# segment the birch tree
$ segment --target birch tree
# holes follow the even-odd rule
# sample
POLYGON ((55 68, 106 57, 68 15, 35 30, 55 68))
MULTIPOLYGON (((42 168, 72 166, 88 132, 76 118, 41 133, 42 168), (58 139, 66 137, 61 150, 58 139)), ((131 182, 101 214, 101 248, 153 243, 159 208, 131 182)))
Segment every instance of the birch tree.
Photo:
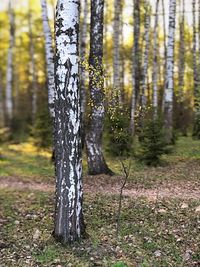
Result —
POLYGON ((114 98, 119 101, 120 105, 122 103, 121 88, 121 83, 120 79, 121 75, 120 70, 120 28, 121 24, 120 22, 122 7, 121 9, 122 4, 122 0, 114 0, 114 23, 113 32, 114 30, 113 37, 113 80, 114 94, 114 98))
POLYGON ((79 70, 78 38, 79 34, 79 0, 58 0, 56 10, 55 33, 56 54, 55 57, 55 82, 56 86, 55 91, 55 148, 56 185, 55 227, 54 235, 57 240, 63 243, 70 243, 80 239, 84 234, 85 229, 83 220, 82 201, 83 194, 82 183, 81 139, 80 136, 80 120, 81 116, 80 103, 79 70))
POLYGON ((98 174, 112 174, 105 161, 102 149, 102 143, 103 127, 105 111, 104 100, 104 87, 103 68, 102 64, 103 54, 103 24, 104 4, 104 0, 91 0, 91 17, 90 40, 90 52, 89 59, 90 71, 89 78, 90 100, 90 115, 88 127, 88 130, 86 134, 86 142, 87 154, 88 168, 89 174, 93 175, 98 174))
MULTIPOLYGON (((196 5, 196 0, 194 0, 192 1, 193 13, 193 66, 194 82, 194 93, 195 101, 197 100, 196 96, 199 94, 197 94, 198 92, 198 79, 197 62, 197 40, 196 23, 196 11, 195 13, 196 5)), ((195 105, 197 104, 196 102, 195 105)))
POLYGON ((48 99, 49 111, 51 118, 54 118, 55 114, 54 113, 54 96, 55 88, 54 69, 54 59, 53 40, 52 35, 49 23, 47 5, 46 0, 41 0, 42 16, 43 29, 45 44, 45 54, 47 73, 48 95, 48 99))
POLYGON ((140 88, 140 50, 139 46, 140 28, 140 1, 138 0, 134 0, 134 41, 132 53, 132 59, 133 63, 132 70, 132 88, 131 107, 131 115, 130 128, 132 135, 134 134, 135 130, 135 116, 136 108, 138 101, 139 94, 140 88))
POLYGON ((13 53, 15 41, 15 21, 13 8, 13 4, 12 0, 9 0, 9 7, 8 11, 10 28, 9 35, 9 44, 7 62, 7 66, 6 83, 5 100, 6 108, 7 124, 10 125, 13 115, 13 53))
POLYGON ((146 97, 148 80, 148 71, 149 59, 149 55, 150 35, 150 10, 149 6, 147 2, 145 2, 145 35, 144 33, 145 48, 143 60, 143 72, 142 89, 142 97, 141 102, 143 110, 146 106, 147 101, 146 97))
POLYGON ((154 29, 153 44, 153 71, 152 75, 153 89, 153 99, 154 117, 158 116, 157 115, 158 103, 158 88, 157 84, 158 74, 158 60, 157 62, 158 56, 158 16, 159 0, 156 1, 155 19, 154 29))
POLYGON ((176 0, 170 0, 169 4, 169 27, 167 50, 166 74, 165 83, 165 93, 164 97, 165 101, 164 106, 164 118, 165 138, 167 143, 171 143, 173 136, 173 101, 174 83, 173 79, 174 67, 174 53, 175 33, 176 12, 176 0))
POLYGON ((179 66, 178 85, 178 98, 179 108, 180 114, 179 112, 181 122, 180 123, 181 130, 184 135, 186 135, 186 129, 182 122, 184 114, 184 83, 185 65, 185 0, 182 0, 182 7, 180 19, 179 28, 179 63, 178 68, 179 66))

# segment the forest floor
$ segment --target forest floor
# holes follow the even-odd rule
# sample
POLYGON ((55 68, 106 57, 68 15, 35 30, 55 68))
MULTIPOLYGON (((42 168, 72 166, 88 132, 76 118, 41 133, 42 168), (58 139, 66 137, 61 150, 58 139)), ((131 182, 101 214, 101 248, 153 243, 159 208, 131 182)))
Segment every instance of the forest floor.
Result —
MULTIPOLYGON (((84 186, 85 198, 84 205, 85 217, 89 238, 71 246, 63 247, 56 243, 52 237, 54 205, 54 188, 53 167, 50 161, 50 151, 39 150, 30 143, 3 145, 0 150, 0 267, 55 266, 59 267, 98 266, 162 267, 200 266, 200 142, 187 137, 179 139, 173 153, 163 157, 163 166, 155 168, 145 166, 136 160, 132 160, 130 176, 124 191, 123 203, 120 224, 119 237, 116 236, 116 221, 119 198, 119 191, 124 179, 119 161, 108 158, 109 166, 115 171, 116 175, 111 177, 105 176, 93 176, 84 175, 84 186)), ((124 160, 125 164, 128 164, 128 160, 124 160)), ((84 160, 84 170, 86 168, 84 160)))

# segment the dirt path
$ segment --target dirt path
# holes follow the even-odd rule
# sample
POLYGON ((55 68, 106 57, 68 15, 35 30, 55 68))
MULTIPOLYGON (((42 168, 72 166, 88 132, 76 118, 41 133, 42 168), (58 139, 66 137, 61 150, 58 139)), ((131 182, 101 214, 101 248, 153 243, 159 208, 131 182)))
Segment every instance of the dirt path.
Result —
MULTIPOLYGON (((132 198, 145 197, 150 201, 154 201, 160 198, 178 198, 187 200, 188 199, 193 199, 200 200, 200 186, 191 182, 177 182, 171 183, 167 182, 160 185, 155 188, 148 189, 140 188, 136 188, 132 185, 127 185, 124 191, 124 195, 132 198)), ((32 182, 26 182, 20 181, 20 178, 10 177, 0 177, 0 189, 4 189, 9 188, 7 189, 26 190, 36 190, 44 192, 54 192, 54 185, 52 184, 32 182)), ((103 183, 101 178, 93 180, 88 177, 85 179, 84 192, 94 194, 99 194, 114 195, 119 194, 120 184, 116 182, 108 183, 103 183)))

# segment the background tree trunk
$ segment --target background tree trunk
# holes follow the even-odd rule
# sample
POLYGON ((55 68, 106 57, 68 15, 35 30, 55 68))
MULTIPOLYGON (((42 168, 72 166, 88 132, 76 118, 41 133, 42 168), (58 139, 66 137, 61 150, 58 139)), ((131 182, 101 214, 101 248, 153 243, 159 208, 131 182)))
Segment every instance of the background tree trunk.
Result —
POLYGON ((149 49, 150 25, 150 10, 149 6, 147 2, 145 2, 145 32, 144 36, 145 44, 145 50, 143 60, 143 71, 142 88, 142 98, 141 100, 142 108, 143 110, 146 106, 147 102, 146 96, 147 92, 148 74, 149 56, 149 49))
POLYGON ((45 54, 46 62, 47 74, 48 94, 48 99, 49 111, 51 118, 54 118, 55 115, 54 110, 54 100, 55 88, 54 69, 54 57, 53 44, 53 40, 51 31, 49 23, 47 5, 46 0, 41 0, 42 15, 43 29, 45 44, 45 54))
POLYGON ((102 146, 102 142, 103 126, 105 110, 104 103, 105 102, 103 88, 104 90, 103 65, 102 67, 103 49, 103 24, 104 4, 104 0, 91 0, 91 18, 90 41, 90 54, 89 58, 90 70, 89 78, 90 78, 89 84, 90 92, 90 108, 91 108, 89 121, 88 130, 86 134, 86 142, 87 154, 88 168, 89 174, 93 175, 100 174, 112 174, 106 163, 103 155, 102 146))
POLYGON ((171 143, 172 142, 173 134, 173 101, 174 83, 173 79, 174 69, 174 53, 175 33, 176 9, 176 0, 170 0, 169 15, 169 28, 168 39, 167 52, 166 73, 165 93, 164 97, 165 97, 164 118, 165 138, 167 143, 171 143))
POLYGON ((6 124, 10 126, 13 115, 13 52, 15 41, 15 21, 13 8, 13 4, 12 0, 10 0, 9 3, 9 11, 8 9, 10 27, 9 40, 8 56, 7 61, 7 67, 6 86, 6 93, 5 97, 6 109, 6 124))
POLYGON ((29 40, 30 58, 30 67, 31 85, 32 103, 32 120, 34 123, 36 113, 37 111, 37 77, 36 72, 35 55, 35 51, 33 35, 32 26, 32 13, 30 0, 29 1, 29 13, 28 18, 29 36, 29 40))
POLYGON ((121 14, 120 14, 122 10, 121 5, 122 7, 122 1, 120 0, 114 0, 114 23, 113 32, 114 30, 113 37, 113 84, 114 100, 115 98, 120 105, 122 102, 121 87, 121 83, 120 79, 121 75, 120 70, 120 25, 121 23, 120 22, 121 14))
POLYGON ((133 62, 132 75, 132 90, 131 109, 131 117, 130 126, 131 134, 134 135, 135 129, 135 116, 136 108, 138 103, 138 99, 140 90, 140 49, 139 45, 140 29, 140 1, 138 0, 134 0, 134 43, 132 53, 133 62))
POLYGON ((82 171, 81 150, 80 121, 81 117, 80 104, 80 99, 78 65, 78 46, 79 24, 79 7, 80 1, 76 0, 59 0, 57 4, 56 11, 55 37, 56 43, 55 74, 56 89, 55 94, 55 156, 56 178, 56 196, 55 219, 55 226, 54 235, 56 239, 65 244, 78 240, 83 236, 85 229, 83 221, 82 202, 83 193, 82 184, 82 171))
POLYGON ((159 0, 156 1, 155 19, 154 29, 153 46, 153 71, 152 75, 153 89, 153 99, 154 117, 158 116, 157 115, 158 103, 158 88, 157 84, 158 76, 158 16, 159 0))

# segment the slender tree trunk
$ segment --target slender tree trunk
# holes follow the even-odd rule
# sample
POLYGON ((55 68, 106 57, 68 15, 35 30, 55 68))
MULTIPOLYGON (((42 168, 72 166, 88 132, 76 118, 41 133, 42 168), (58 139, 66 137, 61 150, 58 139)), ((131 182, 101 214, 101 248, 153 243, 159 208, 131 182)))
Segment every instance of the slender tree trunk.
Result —
POLYGON ((6 86, 5 102, 6 106, 6 114, 7 118, 6 119, 7 123, 6 124, 10 126, 12 120, 13 114, 13 52, 15 41, 15 21, 13 7, 13 0, 10 0, 9 3, 9 13, 8 11, 9 17, 10 28, 9 39, 9 44, 7 62, 7 67, 6 86))
POLYGON ((163 113, 164 111, 165 99, 164 94, 165 96, 165 77, 166 79, 165 75, 166 71, 167 53, 167 42, 166 38, 167 36, 166 29, 165 12, 165 5, 164 0, 162 0, 162 7, 163 19, 163 23, 164 39, 164 66, 163 70, 164 76, 163 74, 164 78, 162 94, 161 103, 161 109, 163 113))
POLYGON ((193 0, 192 4, 193 8, 193 66, 194 84, 194 99, 195 117, 196 117, 199 111, 200 106, 200 99, 199 86, 198 81, 199 81, 198 77, 197 60, 197 40, 196 23, 196 12, 195 14, 196 6, 196 0, 193 0))
POLYGON ((105 111, 104 102, 105 102, 103 90, 104 85, 103 70, 102 62, 103 54, 103 22, 104 4, 104 0, 91 0, 91 18, 90 41, 90 54, 89 58, 90 70, 89 78, 90 98, 91 110, 88 128, 86 135, 87 158, 89 174, 93 175, 98 174, 112 174, 105 161, 103 154, 102 148, 102 144, 103 124, 105 111))
POLYGON ((182 123, 184 119, 184 83, 185 65, 185 0, 182 0, 182 13, 181 15, 179 27, 180 31, 179 51, 179 67, 178 86, 178 97, 180 120, 180 124, 181 131, 183 135, 186 135, 186 128, 184 124, 182 123))
POLYGON ((55 69, 55 81, 56 85, 55 96, 55 156, 56 178, 56 195, 55 218, 55 224, 54 235, 57 240, 65 244, 78 240, 84 235, 85 229, 83 220, 82 201, 83 196, 82 181, 81 139, 80 136, 80 126, 81 112, 80 107, 79 68, 78 63, 79 59, 78 50, 79 22, 79 0, 58 0, 56 10, 55 36, 56 46, 55 69))
POLYGON ((36 72, 35 55, 35 50, 33 37, 32 26, 32 12, 30 4, 30 0, 29 1, 29 13, 28 18, 29 36, 29 41, 30 59, 30 70, 31 80, 32 106, 32 119, 34 123, 36 113, 37 111, 37 81, 36 72))
POLYGON ((144 36, 145 44, 145 49, 143 63, 143 72, 142 89, 142 98, 141 100, 142 108, 143 110, 146 106, 147 102, 146 96, 147 92, 148 80, 148 73, 149 59, 149 55, 150 33, 150 12, 148 3, 145 2, 146 6, 145 7, 145 32, 144 36))
POLYGON ((153 89, 153 102, 154 114, 154 118, 158 117, 157 116, 158 108, 158 87, 157 83, 158 77, 158 16, 159 0, 157 0, 156 3, 155 21, 154 27, 153 48, 153 71, 152 75, 153 89))
POLYGON ((120 102, 118 103, 120 104, 122 103, 121 88, 120 75, 121 77, 120 68, 120 18, 122 7, 121 9, 122 3, 122 1, 120 0, 114 0, 114 23, 113 46, 113 79, 114 95, 114 99, 115 99, 120 102))
POLYGON ((54 108, 54 100, 55 88, 54 69, 54 59, 53 40, 52 35, 49 23, 47 5, 46 0, 41 0, 42 15, 43 29, 45 44, 45 54, 47 73, 48 95, 48 99, 49 111, 51 118, 53 118, 55 117, 54 108))
POLYGON ((175 33, 176 9, 176 0, 170 0, 169 15, 169 31, 168 35, 167 56, 167 60, 166 65, 167 63, 166 73, 165 94, 164 120, 165 135, 166 139, 165 137, 167 143, 171 143, 172 142, 173 134, 173 101, 174 83, 173 79, 174 69, 174 53, 175 33))
POLYGON ((134 135, 135 131, 135 115, 140 89, 140 49, 139 45, 140 29, 140 1, 138 0, 134 0, 134 43, 132 53, 133 62, 132 77, 132 90, 131 109, 131 117, 130 126, 131 134, 134 135))
POLYGON ((84 145, 85 135, 85 116, 84 116, 86 111, 87 99, 86 82, 87 78, 85 66, 86 56, 87 38, 88 22, 87 24, 88 14, 88 0, 84 0, 84 5, 82 26, 80 32, 80 56, 82 63, 80 69, 80 77, 81 97, 81 112, 82 124, 81 128, 82 134, 82 145, 84 145))

